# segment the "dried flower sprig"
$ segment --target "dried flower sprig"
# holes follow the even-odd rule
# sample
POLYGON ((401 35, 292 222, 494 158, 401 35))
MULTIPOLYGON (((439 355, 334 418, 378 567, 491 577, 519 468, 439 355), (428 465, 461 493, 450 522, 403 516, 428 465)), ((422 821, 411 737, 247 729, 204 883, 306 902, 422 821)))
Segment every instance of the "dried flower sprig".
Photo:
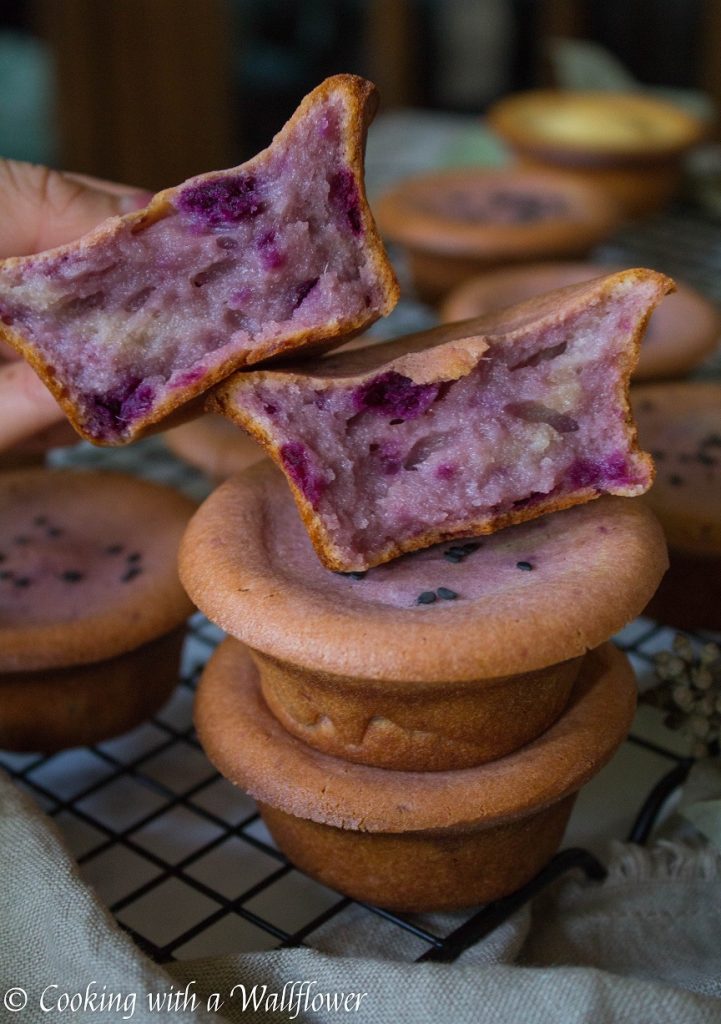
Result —
POLYGON ((702 645, 697 655, 689 638, 681 634, 676 634, 671 651, 662 651, 654 656, 654 667, 659 683, 642 695, 641 700, 666 712, 665 725, 690 737, 692 741, 691 755, 698 758, 719 755, 721 748, 721 649, 715 642, 702 645))

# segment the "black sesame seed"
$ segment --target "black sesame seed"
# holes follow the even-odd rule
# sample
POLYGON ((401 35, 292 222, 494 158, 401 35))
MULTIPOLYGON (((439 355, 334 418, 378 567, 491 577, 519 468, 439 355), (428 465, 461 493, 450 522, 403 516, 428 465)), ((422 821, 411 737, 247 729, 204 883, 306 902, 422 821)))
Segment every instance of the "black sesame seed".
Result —
POLYGON ((60 528, 56 527, 49 527, 47 530, 47 535, 52 538, 56 538, 62 536, 64 531, 60 528))
POLYGON ((142 569, 136 566, 132 566, 134 567, 129 568, 121 578, 121 582, 128 582, 135 578, 142 573, 142 569))
POLYGON ((673 486, 681 486, 684 481, 682 477, 677 474, 671 474, 668 479, 669 484, 673 486))
POLYGON ((721 447, 721 434, 712 433, 706 436, 701 442, 702 445, 705 446, 721 447))
POLYGON ((436 592, 439 597, 444 600, 453 600, 457 599, 458 595, 455 591, 445 587, 439 587, 436 592))
POLYGON ((0 563, 2 563, 6 561, 6 557, 5 554, 0 552, 0 563))
POLYGON ((436 602, 436 593, 432 591, 424 591, 417 597, 416 602, 417 605, 424 605, 431 604, 436 602))
POLYGON ((653 458, 657 461, 662 461, 665 457, 665 452, 661 450, 655 450, 651 452, 653 458))
POLYGON ((14 586, 20 588, 25 588, 29 586, 31 582, 30 578, 26 577, 16 577, 13 581, 14 586))
POLYGON ((534 567, 530 562, 526 561, 520 561, 516 563, 516 568, 523 571, 532 571, 534 567))
POLYGON ((697 458, 700 463, 707 466, 712 466, 716 465, 717 460, 712 456, 702 451, 697 454, 697 458))
POLYGON ((67 570, 69 571, 64 571, 61 575, 61 579, 66 582, 78 582, 85 578, 85 574, 84 573, 72 570, 67 570))
POLYGON ((2 570, 4 571, 0 571, 0 580, 7 580, 12 579, 13 575, 14 575, 12 571, 6 570, 2 570))
POLYGON ((452 563, 457 564, 463 561, 465 557, 466 557, 464 553, 460 551, 449 550, 444 553, 443 557, 448 561, 452 563))
POLYGON ((114 544, 108 546, 104 549, 106 554, 110 555, 114 555, 121 554, 125 547, 121 544, 114 544))
POLYGON ((136 563, 140 561, 142 557, 141 553, 137 552, 134 552, 127 555, 126 560, 130 563, 136 563))

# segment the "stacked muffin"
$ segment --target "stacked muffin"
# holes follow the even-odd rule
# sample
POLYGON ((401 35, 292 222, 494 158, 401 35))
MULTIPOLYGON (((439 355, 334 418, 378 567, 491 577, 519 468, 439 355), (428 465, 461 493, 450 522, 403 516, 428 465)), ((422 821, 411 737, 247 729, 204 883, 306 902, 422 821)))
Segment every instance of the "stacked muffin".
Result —
POLYGON ((230 635, 208 665, 197 695, 196 724, 203 746, 218 770, 257 798, 262 815, 281 848, 307 873, 353 897, 403 911, 454 908, 498 898, 531 879, 558 848, 577 792, 611 756, 628 731, 635 704, 635 683, 626 658, 605 641, 644 608, 667 566, 661 527, 644 504, 612 495, 482 537, 442 543, 363 572, 335 573, 320 564, 280 473, 266 459, 219 487, 195 515, 181 545, 181 579, 199 608, 230 635))
POLYGON ((529 880, 555 852, 579 788, 608 760, 628 731, 635 703, 634 674, 607 639, 643 610, 667 566, 663 533, 648 506, 621 496, 639 494, 651 484, 650 461, 636 446, 625 395, 642 328, 670 282, 650 272, 634 271, 537 299, 505 314, 398 340, 388 347, 330 357, 314 367, 246 372, 224 387, 218 405, 230 415, 238 413, 282 470, 263 460, 220 486, 193 517, 181 545, 180 577, 198 607, 230 635, 207 667, 197 695, 196 724, 203 747, 220 772, 252 794, 281 848, 307 873, 355 898, 402 910, 453 908, 497 898, 529 880), (534 415, 506 419, 522 397, 534 415), (395 455, 377 462, 392 441, 395 455))

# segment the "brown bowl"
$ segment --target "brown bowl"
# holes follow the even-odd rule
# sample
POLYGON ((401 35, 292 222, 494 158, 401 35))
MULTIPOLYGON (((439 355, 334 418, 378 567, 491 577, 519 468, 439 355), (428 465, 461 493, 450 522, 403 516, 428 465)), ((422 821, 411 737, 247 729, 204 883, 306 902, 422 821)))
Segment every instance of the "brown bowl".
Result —
MULTIPOLYGON (((666 298, 652 316, 643 339, 639 361, 634 373, 635 380, 683 376, 704 360, 718 345, 721 338, 721 313, 711 302, 690 286, 677 282, 677 291, 666 298)), ((439 311, 443 322, 462 321, 513 305, 549 291, 598 277, 622 268, 589 262, 549 263, 510 267, 480 275, 466 281, 448 295, 439 311)))
POLYGON ((583 255, 613 232, 621 220, 616 205, 605 194, 558 171, 468 168, 437 172, 400 181, 378 201, 376 213, 383 235, 406 248, 411 272, 419 295, 432 301, 474 274, 505 264, 583 255))
POLYGON ((191 521, 181 547, 181 577, 191 597, 209 618, 250 648, 266 701, 285 729, 320 751, 358 763, 407 771, 444 770, 472 766, 501 756, 531 741, 562 713, 586 651, 599 645, 644 609, 667 565, 662 533, 651 513, 636 500, 608 497, 468 542, 468 554, 457 555, 459 544, 441 544, 360 574, 343 575, 326 570, 317 559, 280 472, 266 461, 228 481, 211 495, 191 521), (418 606, 418 595, 442 586, 458 596, 418 606))
POLYGON ((488 110, 487 122, 517 154, 521 166, 530 169, 553 168, 572 174, 576 181, 599 189, 615 201, 627 216, 645 216, 661 208, 672 196, 680 183, 683 155, 703 137, 703 123, 671 103, 638 93, 546 90, 536 90, 512 95, 501 100, 488 110))
POLYGON ((206 669, 196 697, 195 720, 202 746, 219 771, 258 800, 260 811, 280 847, 299 868, 325 884, 353 898, 401 911, 424 911, 459 908, 499 898, 527 882, 545 865, 559 845, 577 792, 608 761, 627 733, 635 705, 637 687, 626 657, 608 644, 589 654, 565 713, 543 736, 509 756, 485 766, 442 772, 403 772, 352 764, 319 752, 287 733, 266 707, 261 695, 257 670, 244 647, 230 639, 221 645, 206 669))

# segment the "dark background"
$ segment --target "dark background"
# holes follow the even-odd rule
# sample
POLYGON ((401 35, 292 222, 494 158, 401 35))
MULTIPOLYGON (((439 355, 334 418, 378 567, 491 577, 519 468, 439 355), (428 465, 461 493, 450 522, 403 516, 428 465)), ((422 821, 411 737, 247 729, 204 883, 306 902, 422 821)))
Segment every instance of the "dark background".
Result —
POLYGON ((330 73, 349 70, 370 77, 380 86, 385 107, 411 106, 479 113, 501 93, 554 83, 547 55, 551 37, 580 37, 601 43, 643 84, 704 89, 715 101, 721 99, 721 3, 717 0, 25 0, 1 0, 0 15, 0 145, 2 155, 42 160, 66 168, 156 188, 177 182, 194 173, 239 162, 266 145, 306 92, 330 73), (35 44, 25 61, 12 48, 29 41, 35 44))

